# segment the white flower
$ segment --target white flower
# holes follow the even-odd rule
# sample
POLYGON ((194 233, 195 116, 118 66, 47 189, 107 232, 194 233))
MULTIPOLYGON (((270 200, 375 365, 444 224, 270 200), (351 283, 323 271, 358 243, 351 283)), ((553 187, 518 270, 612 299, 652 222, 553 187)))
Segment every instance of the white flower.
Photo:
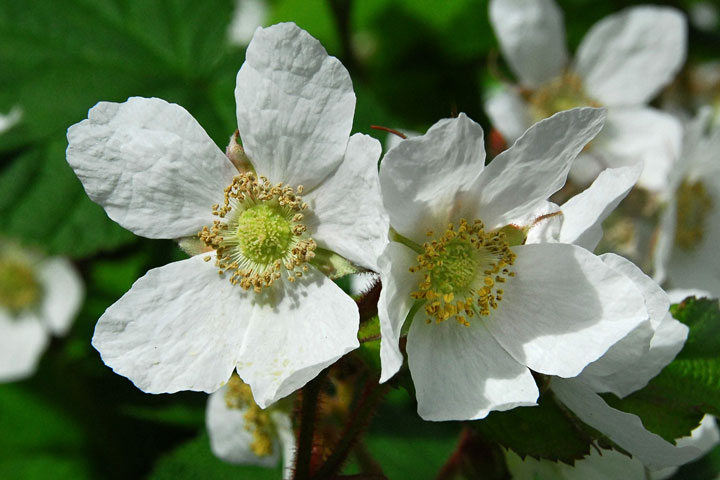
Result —
POLYGON ((654 261, 656 281, 666 281, 673 288, 691 288, 708 290, 714 298, 720 296, 720 258, 717 254, 717 246, 720 241, 720 125, 711 125, 711 111, 704 108, 693 121, 686 127, 682 155, 670 175, 665 196, 666 206, 661 216, 658 241, 654 261))
POLYGON ((61 336, 66 334, 76 316, 84 294, 84 289, 81 279, 68 260, 59 257, 43 258, 33 252, 22 249, 11 243, 0 240, 0 382, 18 380, 33 374, 51 335, 61 336))
POLYGON ((216 456, 225 461, 238 464, 247 464, 274 467, 282 456, 284 464, 284 478, 291 478, 293 461, 295 452, 295 438, 288 409, 278 405, 271 406, 264 410, 260 409, 254 401, 249 387, 234 375, 226 385, 209 396, 206 413, 206 424, 210 440, 211 449, 216 456))
POLYGON ((521 244, 524 235, 548 206, 547 198, 563 185, 572 160, 603 126, 604 112, 586 108, 562 112, 531 127, 516 143, 485 167, 482 129, 464 115, 438 122, 425 135, 404 141, 385 155, 380 172, 383 200, 389 213, 391 226, 397 232, 379 262, 383 287, 378 307, 382 330, 381 353, 383 382, 395 374, 403 362, 398 343, 403 323, 412 321, 407 339, 408 362, 417 393, 419 415, 428 420, 479 419, 491 411, 535 404, 539 392, 530 370, 563 377, 574 377, 649 316, 642 295, 633 282, 581 247, 561 243, 521 244))
MULTIPOLYGON (((575 378, 551 378, 550 386, 556 398, 583 421, 599 431, 652 469, 683 464, 697 456, 695 450, 678 448, 645 429, 638 417, 610 407, 598 394, 610 392, 622 398, 644 386, 675 358, 687 338, 688 328, 673 318, 669 312, 670 301, 667 295, 658 285, 631 262, 615 254, 605 254, 600 257, 607 266, 633 283, 642 292, 649 317, 630 331, 600 358, 590 364, 575 378)), ((567 201, 561 208, 562 214, 549 220, 558 223, 554 229, 545 226, 555 237, 548 235, 548 241, 575 243, 591 250, 595 249, 602 235, 601 223, 637 181, 641 168, 636 166, 604 170, 588 189, 567 201)))
POLYGON ((571 171, 571 178, 578 183, 588 184, 605 168, 645 162, 646 167, 639 182, 642 187, 656 191, 663 188, 665 177, 678 153, 682 130, 677 121, 667 114, 645 106, 674 76, 684 61, 686 46, 686 24, 682 15, 674 9, 650 6, 633 7, 608 17, 595 24, 582 41, 573 62, 569 63, 565 42, 562 14, 553 0, 493 0, 490 4, 490 18, 504 56, 520 83, 519 87, 505 86, 486 100, 486 109, 496 128, 510 141, 515 140, 529 125, 558 111, 580 106, 603 106, 609 109, 606 126, 576 161, 571 171))
POLYGON ((232 17, 231 23, 228 29, 228 37, 230 44, 244 47, 249 43, 257 27, 264 24, 268 16, 268 6, 265 0, 235 0, 235 6, 232 17))
POLYGON ((233 369, 251 386, 256 401, 262 408, 303 386, 326 366, 357 346, 358 312, 355 302, 314 266, 314 260, 332 251, 363 267, 376 270, 376 260, 386 241, 388 224, 380 202, 376 166, 380 151, 379 142, 363 134, 350 135, 355 104, 350 76, 338 60, 329 56, 319 42, 293 24, 281 24, 256 31, 237 79, 236 97, 238 128, 250 171, 238 170, 185 109, 158 99, 132 98, 121 104, 100 102, 89 113, 89 118, 69 129, 67 158, 91 198, 102 205, 111 218, 138 235, 154 238, 180 238, 199 234, 210 252, 149 271, 100 318, 92 341, 107 364, 148 393, 184 390, 215 391, 229 379, 233 369))
MULTIPOLYGON (((635 480, 662 480, 670 477, 678 468, 673 468, 656 471, 648 471, 640 460, 614 450, 603 449, 598 451, 592 448, 590 454, 581 460, 576 461, 573 466, 563 463, 544 460, 537 460, 529 456, 522 459, 512 451, 506 451, 506 458, 509 471, 514 480, 605 480, 612 479, 635 480)), ((707 453, 720 439, 717 426, 714 417, 706 416, 698 427, 692 431, 691 436, 678 439, 677 444, 682 447, 689 446, 696 448, 699 456, 707 453)))

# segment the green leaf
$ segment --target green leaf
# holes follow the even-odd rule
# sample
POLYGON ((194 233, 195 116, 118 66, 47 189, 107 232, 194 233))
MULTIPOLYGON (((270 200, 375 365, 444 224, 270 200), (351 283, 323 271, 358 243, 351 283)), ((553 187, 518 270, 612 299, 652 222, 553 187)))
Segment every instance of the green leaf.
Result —
POLYGON ((484 419, 472 423, 477 432, 488 441, 496 442, 523 457, 528 456, 571 464, 576 460, 582 458, 590 452, 591 440, 598 437, 597 433, 585 425, 571 413, 557 404, 551 392, 547 392, 540 397, 537 407, 520 407, 504 412, 492 412, 484 419))
POLYGON ((611 395, 604 396, 607 402, 615 408, 640 416, 645 427, 669 441, 689 434, 699 423, 704 413, 720 415, 720 310, 717 300, 691 298, 671 308, 671 312, 675 318, 687 325, 690 329, 688 338, 683 349, 671 363, 643 389, 621 400, 611 395))
POLYGON ((154 480, 214 479, 215 480, 230 479, 234 480, 239 479, 280 480, 282 476, 281 466, 274 468, 267 468, 249 465, 233 465, 222 461, 214 456, 210 450, 208 434, 204 433, 189 441, 165 456, 160 458, 148 478, 154 480))

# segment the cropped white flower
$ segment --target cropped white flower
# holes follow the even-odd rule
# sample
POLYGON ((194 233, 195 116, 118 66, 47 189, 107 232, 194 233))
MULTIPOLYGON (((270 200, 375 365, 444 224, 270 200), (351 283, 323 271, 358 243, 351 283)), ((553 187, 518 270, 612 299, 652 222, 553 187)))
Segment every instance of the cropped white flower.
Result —
POLYGON ((84 294, 84 289, 81 279, 68 260, 59 257, 43 258, 31 251, 25 250, 4 240, 0 240, 0 382, 18 380, 32 375, 51 335, 61 336, 66 334, 76 316, 84 294))
MULTIPOLYGON (((598 394, 610 392, 622 398, 643 387, 675 358, 687 338, 688 328, 669 314, 670 302, 667 295, 658 285, 631 262, 615 254, 605 254, 600 257, 607 266, 633 283, 642 293, 649 316, 647 320, 639 324, 597 360, 591 363, 575 378, 551 378, 550 386, 556 398, 585 422, 607 436, 650 468, 655 469, 683 464, 698 454, 691 449, 680 449, 645 429, 638 417, 610 407, 598 394)), ((604 170, 588 189, 572 198, 561 207, 562 214, 548 220, 555 228, 543 227, 555 235, 546 235, 546 241, 557 241, 578 244, 590 250, 595 249, 602 235, 601 223, 637 181, 641 167, 635 166, 604 170)))
POLYGON ((249 387, 236 376, 232 376, 228 384, 209 396, 206 413, 206 424, 210 440, 211 451, 219 458, 230 463, 255 465, 274 467, 282 457, 284 465, 284 478, 291 478, 293 461, 295 452, 295 438, 289 413, 290 408, 282 409, 286 406, 274 405, 263 410, 255 403, 249 387))
POLYGON ((665 281, 673 288, 695 288, 709 291, 713 297, 720 297, 720 258, 717 254, 717 246, 720 241, 720 125, 712 125, 710 109, 703 109, 691 123, 687 125, 683 143, 682 155, 670 175, 668 189, 665 193, 666 206, 660 221, 660 230, 655 259, 655 278, 659 281, 665 281))
MULTIPOLYGON (((670 477, 678 468, 673 468, 654 471, 649 471, 639 459, 625 455, 617 451, 604 449, 599 452, 592 448, 590 454, 581 460, 576 461, 573 466, 558 462, 552 462, 545 460, 537 460, 529 456, 523 459, 511 451, 506 451, 506 458, 509 471, 514 480, 607 480, 612 479, 635 480, 663 480, 670 477)), ((676 444, 680 447, 692 447, 696 449, 698 457, 707 453, 717 444, 720 439, 717 426, 714 417, 706 416, 698 427, 692 431, 691 436, 678 439, 676 444)))
POLYGON ((504 56, 520 83, 517 87, 506 85, 486 100, 486 109, 494 125, 509 142, 515 141, 529 125, 558 111, 580 106, 603 106, 608 108, 607 122, 604 129, 578 158, 570 173, 572 180, 587 185, 605 168, 644 162, 646 166, 639 181, 640 186, 655 191, 663 188, 665 177, 678 153, 681 139, 681 127, 673 117, 645 106, 674 76, 684 61, 686 48, 686 23, 681 13, 673 9, 650 6, 633 7, 608 17, 595 24, 582 41, 573 62, 569 64, 565 41, 562 14, 553 0, 492 0, 490 4, 490 18, 504 56))
POLYGON ((228 31, 228 38, 230 43, 234 45, 243 46, 248 45, 257 27, 263 25, 267 19, 268 15, 268 6, 266 0, 235 0, 235 7, 233 11, 232 19, 228 31))
POLYGON ((523 244, 523 237, 548 207, 548 197, 563 185, 572 160, 603 126, 604 111, 587 108, 558 113, 532 127, 486 168, 482 128, 464 115, 436 123, 425 135, 404 141, 386 154, 379 171, 383 197, 394 230, 393 239, 379 261, 383 287, 378 307, 381 324, 382 382, 394 375, 403 363, 398 343, 403 323, 410 322, 407 344, 409 366, 416 389, 419 415, 428 420, 473 419, 485 417, 490 411, 535 404, 539 392, 530 371, 572 378, 649 317, 643 296, 632 281, 580 246, 556 243, 523 244))
POLYGON ((233 164, 185 109, 159 99, 132 98, 121 104, 101 102, 89 112, 89 118, 69 129, 67 158, 91 198, 103 206, 110 217, 136 234, 152 238, 178 238, 199 235, 208 252, 148 272, 100 318, 92 340, 106 364, 147 392, 156 393, 184 390, 215 391, 229 379, 233 369, 251 386, 256 401, 262 408, 303 386, 326 366, 357 346, 358 312, 355 302, 313 265, 314 260, 334 251, 362 267, 376 270, 376 259, 386 243, 388 224, 380 200, 376 166, 381 150, 379 142, 361 133, 349 137, 356 103, 349 74, 337 59, 329 56, 317 40, 293 24, 281 24, 256 31, 237 79, 236 96, 238 129, 248 163, 233 164))

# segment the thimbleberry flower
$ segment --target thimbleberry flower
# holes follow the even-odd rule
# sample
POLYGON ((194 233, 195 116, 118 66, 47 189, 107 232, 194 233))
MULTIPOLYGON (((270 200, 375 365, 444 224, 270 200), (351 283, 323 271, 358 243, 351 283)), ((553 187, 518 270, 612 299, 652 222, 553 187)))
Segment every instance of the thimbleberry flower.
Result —
POLYGON ((252 389, 255 400, 262 408, 303 386, 325 367, 356 347, 359 316, 356 303, 320 271, 318 259, 335 253, 364 268, 373 269, 387 238, 387 221, 380 202, 376 165, 381 149, 378 141, 361 134, 350 136, 356 99, 348 73, 337 59, 329 56, 317 40, 293 24, 281 24, 256 31, 237 79, 236 96, 238 131, 243 146, 233 145, 226 157, 189 113, 181 107, 155 98, 132 98, 122 104, 102 102, 90 110, 88 118, 69 129, 67 158, 91 198, 103 206, 110 217, 136 234, 152 238, 194 238, 202 247, 194 257, 151 270, 99 319, 92 342, 107 364, 146 392, 156 393, 183 390, 216 391, 228 380, 234 369, 252 389))

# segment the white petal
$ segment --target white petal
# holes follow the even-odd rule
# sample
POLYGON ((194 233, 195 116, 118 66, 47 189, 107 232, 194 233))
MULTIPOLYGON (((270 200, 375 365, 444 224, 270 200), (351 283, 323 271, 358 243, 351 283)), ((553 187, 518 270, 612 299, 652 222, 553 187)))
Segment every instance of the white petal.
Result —
POLYGON ((607 17, 595 24, 584 38, 578 49, 575 62, 575 70, 583 77, 587 92, 602 103, 609 105, 639 105, 645 103, 657 94, 661 88, 669 83, 685 60, 687 28, 683 15, 675 9, 651 6, 632 7, 607 17))
POLYGON ((506 142, 511 143, 520 137, 533 123, 526 101, 509 86, 503 86, 491 92, 485 103, 485 110, 491 121, 493 127, 497 129, 502 135, 506 142))
POLYGON ((682 348, 688 333, 688 328, 673 318, 669 312, 670 301, 666 293, 652 280, 631 262, 615 254, 606 254, 601 257, 604 263, 632 280, 643 294, 650 318, 613 346, 600 359, 587 366, 579 378, 596 392, 611 392, 622 398, 643 387, 667 365, 671 362, 682 348))
POLYGON ((682 142, 682 126, 675 118, 667 114, 651 108, 633 108, 631 109, 609 109, 606 125, 591 145, 592 152, 603 168, 639 164, 644 164, 644 168, 637 185, 654 192, 658 192, 666 188, 672 167, 679 156, 682 142))
POLYGON ((585 423, 606 435, 614 442, 644 463, 649 469, 656 469, 685 463, 697 457, 699 451, 693 447, 676 447, 655 434, 645 429, 639 417, 612 408, 606 404, 602 398, 590 390, 575 379, 566 379, 554 378, 551 383, 551 387, 557 398, 585 423))
POLYGON ((416 392, 418 404, 418 413, 423 419, 436 421, 453 420, 469 420, 483 418, 492 410, 507 410, 520 406, 535 405, 538 395, 537 387, 529 370, 511 357, 493 338, 480 319, 475 319, 468 328, 452 320, 441 323, 425 322, 425 315, 418 315, 410 328, 407 345, 408 360, 416 392))
POLYGON ((294 464, 296 449, 296 438, 292 427, 292 423, 290 417, 287 413, 281 411, 273 410, 270 415, 275 427, 277 435, 279 439, 282 450, 283 464, 283 480, 291 480, 294 473, 294 464))
POLYGON ((526 217, 525 221, 516 222, 516 224, 523 225, 530 224, 531 226, 527 233, 525 244, 542 243, 554 243, 558 241, 563 223, 563 216, 559 206, 552 202, 541 202, 536 210, 526 217))
POLYGON ((19 317, 14 317, 0 306, 0 382, 14 381, 31 376, 35 371, 40 358, 48 343, 48 334, 40 319, 32 314, 25 314, 19 317))
POLYGON ((251 444, 253 440, 253 434, 246 426, 245 414, 247 409, 228 408, 225 398, 227 386, 209 395, 206 413, 206 424, 209 436, 211 450, 215 456, 227 462, 239 464, 249 464, 270 467, 277 465, 280 455, 279 442, 273 438, 273 447, 271 455, 259 457, 251 449, 251 444))
POLYGON ((565 32, 562 12, 552 0, 492 0, 489 9, 490 19, 505 59, 524 85, 536 87, 562 73, 567 61, 567 52, 565 42, 565 32))
POLYGON ((21 120, 24 114, 22 108, 15 104, 7 114, 0 114, 0 134, 2 134, 9 130, 18 124, 21 120))
POLYGON ((517 361, 541 373, 566 377, 576 376, 588 364, 597 359, 613 345, 648 317, 642 294, 629 279, 608 267, 595 255, 577 246, 562 244, 536 244, 514 247, 517 257, 512 269, 517 273, 503 285, 504 294, 498 308, 485 318, 485 323, 498 341, 517 361))
POLYGON ((222 203, 224 188, 228 186, 237 171, 193 117, 183 108, 160 99, 133 97, 122 103, 100 102, 89 111, 87 119, 68 128, 67 159, 91 199, 104 207, 109 217, 136 234, 151 238, 176 238, 196 234, 205 224, 212 224, 212 204, 222 203))
POLYGON ((591 251, 595 249, 603 234, 601 224, 628 193, 639 177, 642 167, 638 166, 609 169, 602 172, 589 188, 567 201, 562 207, 563 221, 559 239, 563 243, 572 243, 583 247, 591 251))
POLYGON ((665 283, 667 276, 667 269, 674 248, 677 217, 677 201, 673 197, 665 206, 661 212, 657 230, 657 239, 655 247, 653 251, 653 279, 659 283, 665 283))
MULTIPOLYGON (((605 116, 604 109, 581 108, 558 113, 534 125, 507 150, 496 157, 484 171, 480 181, 474 188, 476 192, 479 216, 488 228, 493 228, 511 223, 517 217, 523 216, 540 202, 545 202, 549 196, 563 186, 572 161, 582 149, 598 132, 602 127, 605 116)), ((391 217, 391 225, 395 224, 391 217)))
POLYGON ((390 224, 399 233, 420 243, 424 242, 428 231, 444 231, 448 222, 453 221, 464 205, 464 197, 469 191, 474 191, 477 180, 484 167, 485 153, 482 127, 462 113, 456 118, 440 120, 430 128, 425 135, 405 140, 386 153, 380 168, 380 180, 384 204, 390 216, 390 224))
POLYGON ((228 39, 230 44, 241 46, 246 46, 250 41, 256 28, 266 22, 268 15, 268 5, 266 0, 236 0, 231 23, 228 29, 228 39))
POLYGON ((254 293, 232 285, 227 278, 220 277, 212 261, 204 262, 204 254, 151 270, 133 284, 131 289, 105 312, 96 325, 92 344, 101 354, 103 361, 117 373, 127 377, 139 388, 148 393, 173 393, 180 390, 214 392, 226 382, 239 358, 242 342, 253 308, 254 293))
POLYGON ((318 41, 293 23, 283 23, 256 31, 246 53, 246 60, 238 73, 235 92, 238 126, 244 149, 259 174, 268 177, 272 183, 283 182, 295 187, 302 184, 309 191, 337 167, 343 158, 353 122, 355 99, 349 74, 337 58, 330 57, 318 41))
POLYGON ((381 338, 380 353, 382 370, 380 379, 381 383, 386 381, 394 375, 400 368, 403 362, 403 356, 399 348, 399 342, 402 326, 414 302, 410 294, 417 289, 418 281, 418 276, 410 272, 409 268, 416 264, 417 254, 405 246, 395 242, 391 242, 379 260, 379 269, 382 287, 378 303, 378 313, 381 330, 381 338))
POLYGON ((254 302, 252 314, 237 367, 238 375, 251 387, 256 403, 263 408, 299 389, 324 369, 345 354, 359 346, 357 338, 359 315, 356 303, 329 279, 311 267, 300 279, 292 283, 285 282, 274 284, 278 287, 269 292, 265 301, 254 302))
POLYGON ((50 330, 56 335, 65 335, 75 319, 84 297, 84 286, 79 275, 69 261, 63 258, 55 257, 48 260, 39 265, 37 271, 44 290, 42 306, 42 317, 50 330))
MULTIPOLYGON (((690 436, 684 437, 677 439, 676 444, 681 447, 688 446, 695 447, 699 452, 697 459, 707 454, 720 442, 720 433, 715 418, 711 415, 706 414, 703 418, 699 426, 692 431, 690 436)), ((676 467, 669 467, 669 468, 651 472, 650 480, 663 480, 671 477, 679 469, 676 467)))
POLYGON ((669 298, 671 303, 674 304, 680 303, 689 297, 693 296, 697 298, 712 298, 712 295, 708 292, 703 290, 695 289, 672 289, 667 292, 669 298))
POLYGON ((370 136, 355 133, 350 139, 344 161, 335 172, 310 193, 303 197, 310 207, 304 221, 308 227, 310 234, 319 246, 334 251, 355 263, 371 270, 377 270, 377 260, 388 242, 389 220, 382 203, 377 167, 381 151, 381 144, 370 136))

